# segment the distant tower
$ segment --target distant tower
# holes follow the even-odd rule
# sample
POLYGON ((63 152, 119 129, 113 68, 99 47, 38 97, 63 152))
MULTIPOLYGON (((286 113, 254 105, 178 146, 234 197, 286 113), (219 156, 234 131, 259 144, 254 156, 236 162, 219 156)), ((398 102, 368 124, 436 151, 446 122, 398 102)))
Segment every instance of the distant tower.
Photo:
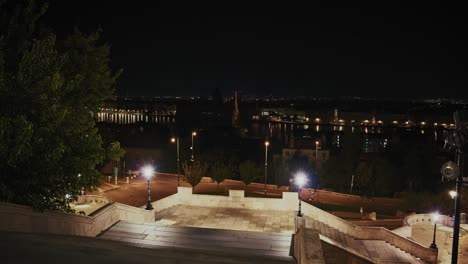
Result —
POLYGON ((335 108, 334 110, 333 119, 333 124, 338 124, 339 122, 339 114, 338 109, 335 108))
POLYGON ((239 128, 240 126, 239 110, 238 105, 237 91, 235 91, 234 104, 233 114, 232 119, 232 126, 235 128, 239 128))
POLYGON ((372 125, 375 125, 377 123, 376 120, 376 115, 375 110, 372 114, 372 120, 371 121, 372 125))

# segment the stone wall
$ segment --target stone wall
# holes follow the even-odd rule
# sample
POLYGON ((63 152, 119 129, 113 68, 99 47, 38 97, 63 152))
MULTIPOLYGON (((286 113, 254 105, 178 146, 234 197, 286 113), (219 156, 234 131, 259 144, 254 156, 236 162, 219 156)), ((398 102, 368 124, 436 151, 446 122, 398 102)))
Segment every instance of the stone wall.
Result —
POLYGON ((88 236, 95 236, 119 221, 122 220, 134 223, 141 223, 154 221, 154 217, 153 212, 117 203, 110 203, 104 206, 90 216, 71 214, 53 211, 38 212, 27 206, 8 203, 0 203, 0 230, 4 231, 19 232, 42 233, 47 233, 67 235, 88 236))
POLYGON ((213 207, 239 208, 259 210, 293 211, 297 206, 297 193, 293 192, 284 192, 282 198, 265 198, 245 197, 244 190, 229 190, 229 196, 204 195, 200 194, 192 194, 192 190, 191 187, 178 187, 178 193, 154 202, 152 204, 156 211, 160 211, 175 205, 180 204, 196 206, 213 207))
MULTIPOLYGON (((415 224, 433 223, 432 214, 415 214, 407 216, 404 220, 403 223, 404 226, 411 226, 415 224)), ((437 222, 439 224, 444 224, 442 225, 453 227, 453 221, 454 221, 452 217, 444 215, 439 215, 439 218, 437 222)), ((462 213, 460 217, 460 223, 465 225, 466 221, 466 214, 462 213)))

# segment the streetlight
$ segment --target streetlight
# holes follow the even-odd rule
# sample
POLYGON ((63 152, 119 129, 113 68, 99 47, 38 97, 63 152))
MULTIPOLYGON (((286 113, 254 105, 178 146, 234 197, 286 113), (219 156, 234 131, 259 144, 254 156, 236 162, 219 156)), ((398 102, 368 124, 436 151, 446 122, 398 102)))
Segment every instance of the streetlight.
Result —
POLYGON ((191 161, 194 162, 194 136, 198 135, 197 134, 195 131, 193 133, 192 131, 191 144, 192 142, 191 149, 191 161))
POLYGON ((264 178, 264 192, 266 196, 267 182, 267 174, 268 158, 268 151, 269 141, 265 141, 265 161, 264 178))
POLYGON ((177 137, 172 137, 171 140, 172 143, 176 143, 177 161, 177 168, 178 176, 177 181, 179 187, 180 185, 180 164, 179 147, 179 138, 177 137))
POLYGON ((318 147, 320 142, 319 141, 315 141, 316 151, 316 160, 318 160, 318 147))
MULTIPOLYGON (((457 192, 453 190, 449 191, 449 194, 451 198, 455 201, 456 201, 455 198, 457 196, 457 192)), ((454 204, 454 212, 455 210, 455 202, 454 204)))
POLYGON ((150 188, 150 179, 153 175, 154 173, 154 169, 153 167, 148 165, 149 166, 146 166, 142 169, 143 173, 143 175, 147 178, 148 188, 148 199, 147 204, 145 209, 148 210, 152 210, 153 208, 152 203, 151 205, 150 188))
POLYGON ((299 201, 298 212, 297 216, 302 216, 301 209, 301 195, 302 187, 305 183, 306 179, 306 175, 302 172, 300 172, 296 174, 295 178, 295 182, 298 186, 299 187, 298 198, 299 201))
POLYGON ((430 248, 435 249, 437 249, 437 246, 435 242, 436 236, 436 228, 437 222, 439 218, 439 214, 437 213, 433 213, 432 215, 432 219, 434 223, 434 228, 433 241, 431 245, 430 244, 430 248))

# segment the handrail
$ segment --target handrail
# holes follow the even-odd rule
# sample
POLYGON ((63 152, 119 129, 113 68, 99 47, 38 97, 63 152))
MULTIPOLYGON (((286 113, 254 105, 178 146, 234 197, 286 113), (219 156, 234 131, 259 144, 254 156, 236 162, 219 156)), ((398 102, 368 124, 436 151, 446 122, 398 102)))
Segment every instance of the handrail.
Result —
POLYGON ((322 223, 331 223, 329 225, 341 232, 357 239, 382 240, 413 255, 429 262, 436 263, 437 261, 437 250, 429 248, 412 240, 403 237, 383 227, 369 227, 357 226, 334 215, 308 204, 304 203, 302 209, 305 215, 313 218, 322 223))

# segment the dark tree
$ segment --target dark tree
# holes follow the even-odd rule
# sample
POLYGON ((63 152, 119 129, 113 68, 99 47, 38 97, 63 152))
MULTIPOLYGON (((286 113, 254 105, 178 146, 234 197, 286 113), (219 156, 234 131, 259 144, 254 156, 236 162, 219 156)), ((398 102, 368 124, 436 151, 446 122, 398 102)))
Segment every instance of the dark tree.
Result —
POLYGON ((345 127, 343 142, 343 148, 336 156, 332 156, 329 161, 325 164, 323 171, 321 175, 321 179, 327 187, 336 189, 338 191, 349 191, 352 176, 354 173, 360 159, 361 153, 361 135, 357 132, 353 132, 349 126, 345 127))
POLYGON ((288 165, 280 156, 274 156, 271 162, 270 169, 269 167, 270 174, 274 180, 275 184, 280 186, 283 185, 288 185, 289 181, 290 173, 288 165))
POLYGON ((0 22, 0 185, 0 200, 33 206, 38 209, 55 209, 70 211, 68 200, 63 198, 67 195, 78 196, 81 188, 90 189, 96 186, 101 175, 95 167, 103 161, 105 154, 101 138, 95 126, 94 115, 104 100, 111 98, 113 91, 113 85, 117 75, 113 74, 109 66, 109 47, 100 43, 99 32, 88 35, 76 31, 63 41, 57 41, 54 33, 39 34, 35 23, 45 12, 46 6, 37 7, 32 0, 25 5, 20 3, 11 15, 4 15, 0 22))
POLYGON ((110 143, 107 149, 106 154, 108 160, 112 161, 113 168, 117 173, 113 176, 115 176, 115 183, 117 184, 118 179, 117 178, 118 169, 117 165, 118 163, 125 154, 125 150, 121 148, 120 143, 121 142, 116 141, 111 143, 110 143))
POLYGON ((207 166, 206 162, 197 160, 198 161, 193 162, 189 162, 185 161, 182 165, 183 170, 187 181, 192 186, 192 190, 196 185, 198 185, 205 174, 206 174, 208 166, 207 166))
POLYGON ((253 161, 247 160, 248 161, 241 162, 239 166, 239 171, 241 180, 243 181, 246 186, 258 179, 260 178, 261 174, 261 170, 259 166, 255 163, 253 161))
POLYGON ((212 181, 216 182, 219 188, 219 184, 225 180, 225 179, 229 179, 232 175, 232 170, 230 166, 221 162, 216 162, 216 163, 212 165, 208 172, 208 176, 211 177, 212 181))

